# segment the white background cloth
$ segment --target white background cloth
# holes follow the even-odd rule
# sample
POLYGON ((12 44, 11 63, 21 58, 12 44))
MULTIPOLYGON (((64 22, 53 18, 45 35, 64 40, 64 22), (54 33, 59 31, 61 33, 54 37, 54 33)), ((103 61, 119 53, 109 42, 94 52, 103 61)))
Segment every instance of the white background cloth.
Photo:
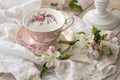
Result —
POLYGON ((0 0, 0 72, 8 73, 12 73, 16 78, 18 80, 40 80, 39 76, 40 74, 39 70, 35 67, 34 63, 40 64, 41 63, 39 59, 40 58, 35 57, 32 53, 28 51, 23 47, 15 43, 15 35, 19 28, 21 27, 22 23, 22 19, 23 17, 26 13, 39 8, 41 5, 41 1, 39 0, 0 0))
MULTIPOLYGON (((37 69, 34 64, 35 63, 39 65, 43 64, 42 63, 40 59, 41 58, 36 57, 30 52, 23 47, 15 43, 15 39, 14 39, 16 32, 22 25, 22 19, 25 14, 32 10, 37 9, 41 6, 41 1, 39 0, 0 0, 0 42, 0 72, 11 73, 12 73, 14 77, 18 80, 41 80, 40 76, 39 78, 40 72, 41 71, 37 69)), ((64 61, 60 61, 56 66, 55 71, 51 72, 44 77, 43 80, 82 80, 80 79, 87 80, 100 80, 111 74, 115 72, 116 68, 116 66, 111 64, 116 62, 117 57, 119 49, 119 48, 116 43, 114 51, 115 50, 116 51, 114 57, 110 58, 105 58, 101 61, 99 62, 93 61, 93 62, 84 54, 78 54, 79 48, 77 43, 72 50, 72 52, 74 52, 74 56, 70 59, 74 60, 74 62, 70 60, 64 61), (59 66, 59 63, 63 63, 63 65, 59 66), (64 75, 61 74, 65 73, 64 74, 64 75)), ((85 26, 84 22, 80 19, 78 17, 74 17, 75 19, 75 21, 72 27, 71 27, 75 33, 82 30, 85 26)), ((0 80, 4 80, 2 77, 0 80)), ((71 51, 71 50, 69 51, 70 53, 71 51)))

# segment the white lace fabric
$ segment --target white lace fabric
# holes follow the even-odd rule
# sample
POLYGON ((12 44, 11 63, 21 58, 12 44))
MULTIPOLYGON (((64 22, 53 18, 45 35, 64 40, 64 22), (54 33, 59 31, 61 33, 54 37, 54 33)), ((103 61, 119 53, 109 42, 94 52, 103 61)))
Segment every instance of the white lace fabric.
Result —
MULTIPOLYGON (((35 67, 34 63, 40 64, 41 63, 39 59, 39 58, 36 57, 30 52, 23 47, 15 43, 15 37, 16 33, 21 26, 22 24, 22 18, 26 13, 31 11, 35 9, 37 9, 41 6, 40 1, 40 0, 8 0, 0 0, 0 32, 0 73, 12 73, 14 77, 18 80, 41 80, 39 76, 40 75, 40 71, 35 67)), ((0 80, 2 79, 4 80, 1 76, 0 80)))
MULTIPOLYGON (((37 9, 41 6, 40 1, 41 0, 0 0, 0 44, 0 73, 11 73, 16 79, 17 80, 41 80, 40 76, 39 78, 41 68, 38 70, 34 63, 41 65, 43 61, 38 57, 34 56, 31 52, 27 50, 23 47, 16 43, 15 38, 16 33, 22 25, 22 19, 24 15, 28 12, 33 11, 31 10, 37 9)), ((100 80, 114 73, 116 69, 116 65, 113 64, 115 63, 119 52, 119 48, 118 44, 117 39, 115 36, 112 41, 113 44, 110 44, 110 42, 106 43, 112 47, 114 54, 112 57, 108 57, 104 56, 104 58, 100 61, 91 60, 85 53, 80 53, 80 48, 81 44, 79 43, 78 43, 68 51, 74 53, 74 56, 69 60, 58 61, 53 71, 45 75, 42 80, 100 80)), ((79 18, 75 16, 74 17, 75 21, 71 28, 73 29, 74 33, 76 33, 80 31, 86 30, 86 26, 87 27, 83 21, 79 18)), ((9 76, 7 75, 3 75, 3 77, 0 76, 0 80, 6 80, 10 80, 9 76)), ((75 34, 76 38, 80 38, 77 34, 76 36, 75 34)), ((11 79, 12 80, 14 80, 15 79, 11 79)))

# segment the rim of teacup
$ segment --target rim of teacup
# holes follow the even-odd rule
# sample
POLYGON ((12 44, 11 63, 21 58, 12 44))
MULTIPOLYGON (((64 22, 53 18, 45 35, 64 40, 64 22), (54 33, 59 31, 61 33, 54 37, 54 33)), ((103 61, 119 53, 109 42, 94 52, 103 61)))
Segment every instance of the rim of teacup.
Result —
POLYGON ((32 11, 27 13, 26 15, 25 13, 25 17, 24 15, 22 22, 23 20, 23 26, 27 29, 33 32, 50 32, 58 30, 62 28, 62 26, 63 28, 66 20, 66 19, 64 15, 60 12, 54 9, 50 8, 40 8, 36 10, 34 10, 32 11), (59 25, 59 27, 52 30, 44 31, 36 31, 29 28, 27 26, 25 23, 25 19, 26 17, 34 12, 42 10, 43 9, 49 10, 47 9, 54 11, 62 16, 64 20, 63 23, 64 24, 59 25))

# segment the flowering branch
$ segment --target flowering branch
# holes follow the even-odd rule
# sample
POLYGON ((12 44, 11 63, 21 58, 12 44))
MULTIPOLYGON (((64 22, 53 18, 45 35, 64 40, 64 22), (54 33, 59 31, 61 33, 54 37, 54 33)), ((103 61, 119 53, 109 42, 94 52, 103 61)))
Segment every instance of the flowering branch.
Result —
POLYGON ((104 55, 106 50, 107 50, 108 53, 106 54, 109 56, 113 55, 112 49, 109 47, 111 46, 105 45, 104 41, 109 41, 105 38, 107 38, 108 34, 102 34, 104 35, 99 34, 101 33, 101 30, 98 29, 94 26, 92 26, 92 32, 91 36, 93 37, 89 37, 86 35, 90 35, 85 32, 78 32, 77 34, 81 35, 82 36, 80 40, 82 41, 83 39, 84 44, 87 43, 85 46, 87 45, 87 48, 85 49, 89 49, 88 54, 89 52, 89 57, 93 58, 91 59, 101 60, 103 55, 104 55))
POLYGON ((67 6, 68 7, 72 10, 76 10, 83 11, 82 6, 77 4, 79 2, 76 0, 65 0, 63 1, 62 1, 58 3, 51 3, 52 6, 57 6, 58 9, 62 9, 67 6))

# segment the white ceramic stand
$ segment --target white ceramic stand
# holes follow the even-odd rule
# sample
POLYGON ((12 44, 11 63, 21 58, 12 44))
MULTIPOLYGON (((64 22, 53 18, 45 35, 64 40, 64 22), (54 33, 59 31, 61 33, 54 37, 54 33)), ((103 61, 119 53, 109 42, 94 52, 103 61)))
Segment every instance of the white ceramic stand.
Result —
POLYGON ((109 30, 113 31, 117 34, 120 30, 120 20, 115 16, 106 10, 107 7, 109 3, 109 0, 94 0, 95 2, 95 7, 97 8, 88 12, 84 15, 83 19, 86 23, 87 24, 95 25, 96 27, 102 30, 109 30))

